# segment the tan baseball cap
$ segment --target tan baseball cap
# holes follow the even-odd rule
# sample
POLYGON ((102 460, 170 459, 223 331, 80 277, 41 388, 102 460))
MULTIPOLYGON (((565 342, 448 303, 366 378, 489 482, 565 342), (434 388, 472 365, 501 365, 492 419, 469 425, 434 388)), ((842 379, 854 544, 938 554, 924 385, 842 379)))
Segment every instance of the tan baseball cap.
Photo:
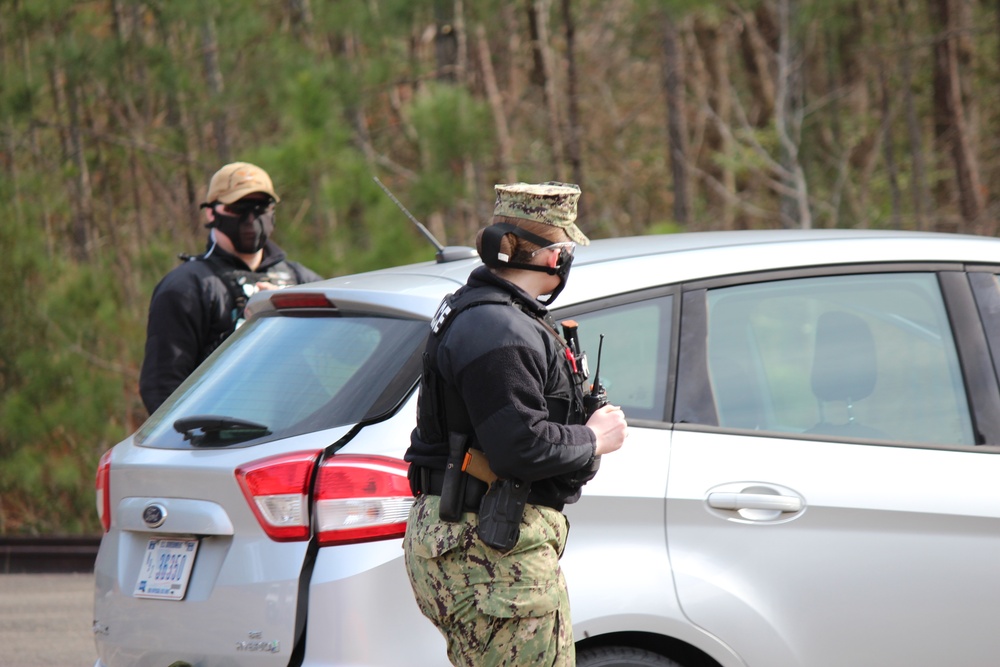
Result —
POLYGON ((235 162, 224 166, 213 175, 210 182, 207 195, 207 203, 219 201, 224 204, 230 204, 252 193, 260 192, 270 195, 276 202, 280 200, 274 190, 271 179, 265 171, 256 165, 244 162, 235 162))
POLYGON ((576 225, 577 206, 581 191, 578 185, 551 181, 539 184, 516 183, 494 185, 497 196, 493 216, 503 216, 529 220, 562 228, 573 241, 580 245, 589 245, 590 241, 576 225))

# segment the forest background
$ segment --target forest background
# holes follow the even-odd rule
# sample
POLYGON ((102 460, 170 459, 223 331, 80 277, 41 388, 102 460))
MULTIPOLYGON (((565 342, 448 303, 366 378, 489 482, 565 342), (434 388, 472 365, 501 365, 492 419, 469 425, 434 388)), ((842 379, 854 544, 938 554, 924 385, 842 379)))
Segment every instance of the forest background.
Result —
POLYGON ((137 391, 149 294, 181 254, 201 251, 207 235, 197 211, 212 172, 231 160, 253 161, 269 171, 281 197, 275 238, 290 254, 326 277, 432 258, 434 249, 373 182, 377 175, 445 245, 469 244, 492 211, 493 183, 560 180, 582 185, 581 226, 592 238, 683 231, 758 228, 898 228, 996 235, 1000 175, 1000 0, 361 0, 91 0, 0 0, 0 243, 6 263, 0 282, 0 535, 98 532, 92 482, 99 457, 146 418, 137 391))

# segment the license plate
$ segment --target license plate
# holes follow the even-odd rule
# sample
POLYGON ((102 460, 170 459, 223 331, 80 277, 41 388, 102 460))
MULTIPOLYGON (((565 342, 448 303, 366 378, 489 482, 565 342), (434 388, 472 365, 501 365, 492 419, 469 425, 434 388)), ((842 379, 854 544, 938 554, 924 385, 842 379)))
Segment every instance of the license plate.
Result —
POLYGON ((182 600, 185 595, 199 543, 197 539, 150 539, 147 544, 141 568, 133 594, 134 597, 173 600, 182 600))

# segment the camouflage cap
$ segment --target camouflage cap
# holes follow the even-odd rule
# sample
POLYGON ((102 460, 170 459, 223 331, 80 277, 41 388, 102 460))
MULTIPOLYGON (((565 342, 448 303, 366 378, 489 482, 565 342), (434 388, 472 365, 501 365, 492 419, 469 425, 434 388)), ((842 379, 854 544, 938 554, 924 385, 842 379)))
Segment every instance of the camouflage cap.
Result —
POLYGON ((539 184, 516 183, 494 185, 497 196, 493 216, 504 216, 529 220, 561 228, 566 232, 570 239, 580 245, 588 245, 590 241, 576 225, 577 206, 581 191, 578 185, 551 181, 539 184))
POLYGON ((252 193, 260 192, 270 195, 276 202, 280 200, 274 190, 272 182, 268 174, 258 166, 244 162, 236 162, 224 166, 213 175, 210 182, 207 195, 207 203, 220 202, 224 204, 230 204, 252 193))

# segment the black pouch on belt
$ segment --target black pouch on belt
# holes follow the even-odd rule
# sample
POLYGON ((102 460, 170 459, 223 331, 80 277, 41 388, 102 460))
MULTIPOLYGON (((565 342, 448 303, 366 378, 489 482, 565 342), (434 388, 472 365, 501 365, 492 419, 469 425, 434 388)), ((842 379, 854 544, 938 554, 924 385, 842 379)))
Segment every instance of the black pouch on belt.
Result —
POLYGON ((491 484, 480 505, 477 533, 484 543, 504 553, 511 551, 517 543, 519 536, 519 528, 531 486, 529 483, 508 479, 498 479, 491 484))
POLYGON ((467 447, 468 435, 452 432, 448 434, 449 453, 442 483, 439 510, 439 516, 442 521, 451 522, 457 522, 460 518, 464 509, 467 479, 468 475, 462 471, 462 465, 467 447))

